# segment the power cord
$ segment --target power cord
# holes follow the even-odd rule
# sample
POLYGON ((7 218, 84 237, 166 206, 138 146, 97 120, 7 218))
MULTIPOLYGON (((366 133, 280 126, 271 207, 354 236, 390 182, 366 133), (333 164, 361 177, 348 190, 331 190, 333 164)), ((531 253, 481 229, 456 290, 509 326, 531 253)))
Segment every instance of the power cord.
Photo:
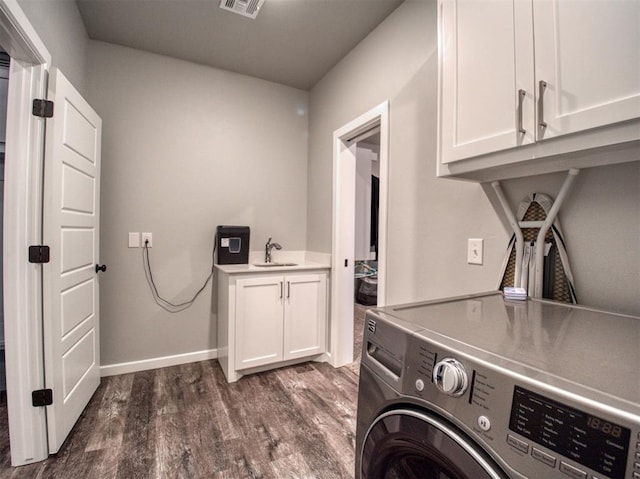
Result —
POLYGON ((203 285, 194 295, 190 300, 181 303, 175 304, 165 299, 159 294, 158 289, 155 283, 151 269, 149 249, 148 245, 149 241, 145 240, 142 253, 143 263, 143 269, 155 302, 163 309, 171 313, 178 313, 187 309, 192 305, 205 288, 213 276, 215 269, 215 254, 217 243, 217 233, 214 237, 214 243, 212 253, 212 263, 211 270, 203 285))

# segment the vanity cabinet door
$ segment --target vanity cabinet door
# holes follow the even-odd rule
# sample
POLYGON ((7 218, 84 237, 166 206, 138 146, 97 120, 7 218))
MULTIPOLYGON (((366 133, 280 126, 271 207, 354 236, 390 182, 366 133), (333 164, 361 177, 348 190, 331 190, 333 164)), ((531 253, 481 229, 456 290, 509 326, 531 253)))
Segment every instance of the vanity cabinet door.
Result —
POLYGON ((308 274, 306 275, 285 276, 284 339, 284 359, 288 360, 323 353, 326 347, 327 295, 326 274, 308 274))
POLYGON ((284 278, 280 276, 268 276, 255 278, 239 279, 236 283, 236 369, 245 369, 272 363, 283 360, 283 324, 284 278))
POLYGON ((536 93, 539 97, 539 122, 545 122, 547 127, 538 127, 538 139, 546 139, 608 125, 640 117, 640 2, 636 0, 596 0, 581 2, 567 0, 533 1, 535 37, 535 63, 536 93), (540 82, 545 82, 546 86, 540 92, 540 82))

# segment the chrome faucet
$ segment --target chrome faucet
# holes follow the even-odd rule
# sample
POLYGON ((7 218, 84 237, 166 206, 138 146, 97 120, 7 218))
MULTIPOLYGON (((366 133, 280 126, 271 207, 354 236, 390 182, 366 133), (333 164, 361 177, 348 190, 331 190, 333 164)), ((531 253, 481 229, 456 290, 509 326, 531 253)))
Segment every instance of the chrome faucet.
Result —
POLYGON ((265 246, 265 263, 271 263, 271 252, 273 248, 279 250, 283 249, 281 245, 275 242, 271 242, 272 238, 270 236, 265 246))

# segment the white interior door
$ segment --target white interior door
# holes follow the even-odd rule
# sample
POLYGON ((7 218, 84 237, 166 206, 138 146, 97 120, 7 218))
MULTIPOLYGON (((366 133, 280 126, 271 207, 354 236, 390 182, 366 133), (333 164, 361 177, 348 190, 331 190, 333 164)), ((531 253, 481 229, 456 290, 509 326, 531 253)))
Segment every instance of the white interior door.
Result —
POLYGON ((95 267, 99 257, 99 219, 101 120, 96 113, 61 73, 54 69, 49 80, 49 99, 54 101, 54 116, 47 121, 45 160, 43 242, 51 247, 51 260, 43 267, 43 284, 45 375, 46 387, 53 390, 53 404, 47 408, 47 428, 50 454, 57 452, 98 386, 100 381, 99 364, 99 296, 97 275, 95 267))

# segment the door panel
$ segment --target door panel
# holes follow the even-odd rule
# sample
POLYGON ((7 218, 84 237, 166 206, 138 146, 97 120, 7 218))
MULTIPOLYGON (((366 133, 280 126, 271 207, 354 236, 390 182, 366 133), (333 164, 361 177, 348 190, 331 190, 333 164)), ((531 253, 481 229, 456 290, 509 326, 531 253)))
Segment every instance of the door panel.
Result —
POLYGON ((62 334, 65 335, 82 322, 92 316, 95 310, 94 297, 94 281, 90 280, 82 284, 67 290, 62 293, 62 334))
POLYGON ((64 164, 63 169, 63 176, 62 180, 63 184, 63 208, 68 211, 75 211, 82 213, 93 214, 95 211, 95 205, 93 204, 95 188, 95 179, 90 176, 64 164))
POLYGON ((57 452, 98 386, 100 381, 99 360, 99 287, 94 265, 99 262, 99 220, 101 119, 59 71, 53 70, 50 78, 49 99, 54 101, 54 117, 47 121, 45 160, 43 241, 51 247, 51 262, 43 266, 44 340, 46 387, 53 390, 53 405, 47 408, 47 425, 50 454, 57 452))

